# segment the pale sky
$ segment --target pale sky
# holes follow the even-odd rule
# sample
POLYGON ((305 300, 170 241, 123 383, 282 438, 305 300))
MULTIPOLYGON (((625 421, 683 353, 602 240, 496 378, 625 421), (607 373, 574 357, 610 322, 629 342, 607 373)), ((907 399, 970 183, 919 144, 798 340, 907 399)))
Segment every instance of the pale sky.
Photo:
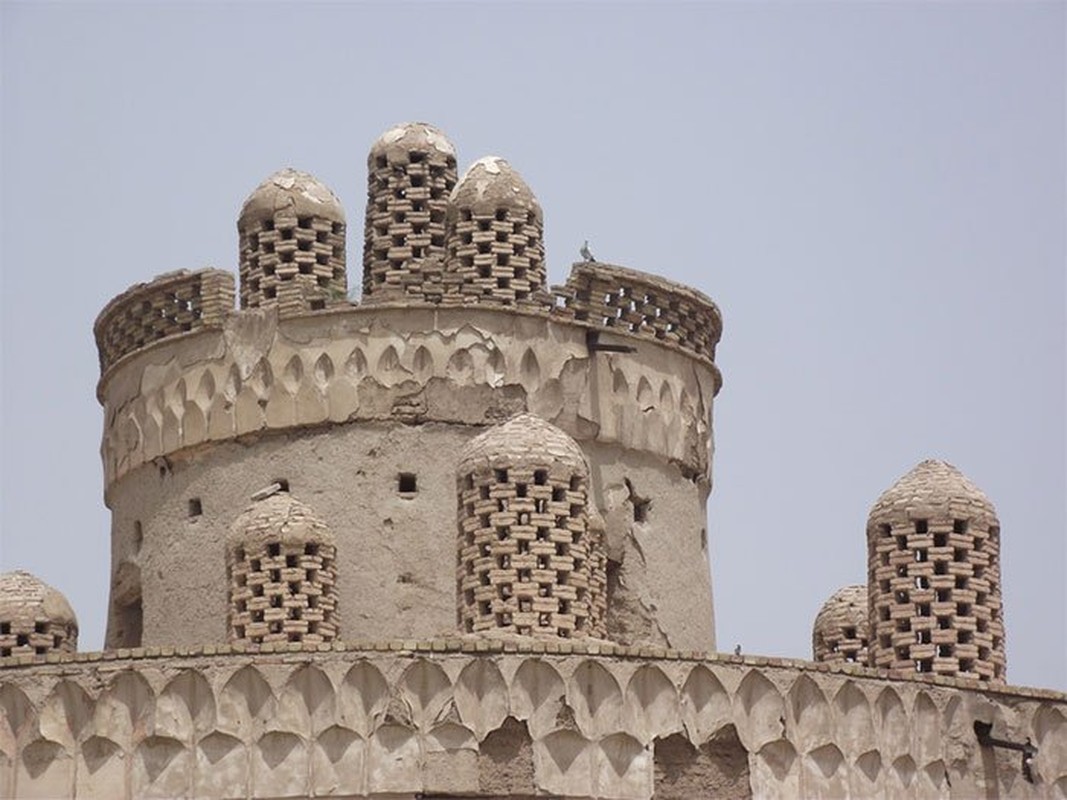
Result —
POLYGON ((176 268, 237 267, 236 215, 245 197, 266 175, 287 164, 314 173, 343 199, 349 219, 349 283, 359 283, 366 150, 381 132, 400 121, 425 120, 442 128, 458 148, 461 168, 487 153, 503 156, 524 176, 544 207, 550 280, 561 284, 586 237, 598 258, 689 283, 717 300, 726 321, 718 359, 725 383, 715 405, 715 486, 707 510, 720 649, 810 659, 811 624, 822 603, 841 585, 865 582, 865 519, 877 496, 924 457, 953 462, 990 496, 1000 515, 1009 683, 1067 689, 1067 589, 1065 267, 1067 238, 1064 2, 993 3, 383 4, 0 3, 2 90, 2 473, 0 569, 28 569, 66 593, 80 617, 82 650, 102 647, 109 573, 109 514, 103 503, 93 320, 108 300, 132 284, 176 268))

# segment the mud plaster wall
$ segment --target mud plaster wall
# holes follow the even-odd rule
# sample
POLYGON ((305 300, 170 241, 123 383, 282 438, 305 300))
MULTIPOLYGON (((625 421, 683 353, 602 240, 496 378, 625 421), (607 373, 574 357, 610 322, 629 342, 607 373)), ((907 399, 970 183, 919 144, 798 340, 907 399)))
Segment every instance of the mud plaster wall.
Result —
POLYGON ((945 681, 888 681, 860 668, 825 673, 795 661, 776 665, 731 658, 697 660, 663 652, 657 657, 553 654, 530 645, 527 653, 460 651, 460 645, 442 641, 405 645, 384 642, 364 650, 176 656, 157 651, 149 658, 109 657, 0 669, 0 797, 414 797, 418 793, 465 797, 534 796, 633 799, 693 797, 692 788, 714 786, 726 797, 884 797, 888 798, 1063 797, 1067 794, 1067 704, 1062 694, 1029 690, 963 688, 945 681), (978 747, 973 730, 974 720, 991 722, 997 735, 1037 745, 1030 783, 1022 777, 1018 754, 978 747))
MULTIPOLYGON (((407 425, 365 423, 267 436, 251 444, 223 443, 188 459, 171 459, 169 466, 146 465, 125 476, 111 490, 114 585, 122 584, 121 575, 139 574, 143 612, 143 645, 190 645, 227 642, 224 544, 228 529, 253 492, 280 479, 330 527, 337 541, 337 589, 342 639, 441 636, 456 630, 455 457, 479 428, 438 423, 407 425), (415 474, 417 492, 399 492, 398 474, 415 474), (202 513, 191 517, 188 504, 195 498, 202 513)), ((616 453, 614 447, 590 442, 586 447, 591 462, 608 464, 596 476, 608 490, 593 490, 605 497, 614 557, 622 567, 623 584, 617 588, 607 621, 623 643, 645 642, 687 649, 714 649, 709 564, 699 536, 704 513, 704 490, 654 457, 616 453), (623 479, 655 498, 645 523, 634 523, 623 479), (671 590, 686 580, 686 593, 671 590)), ((120 590, 113 591, 108 647, 134 645, 117 638, 121 627, 120 590)))
POLYGON ((106 500, 113 513, 113 592, 108 645, 135 644, 129 610, 141 601, 144 644, 224 642, 224 569, 220 541, 252 492, 280 478, 337 533, 342 637, 441 633, 454 625, 455 506, 454 458, 469 437, 521 410, 531 410, 576 437, 590 459, 594 499, 608 521, 617 581, 617 606, 629 621, 615 625, 623 640, 704 649, 715 647, 704 534, 705 501, 710 484, 710 407, 718 376, 710 365, 674 348, 636 341, 636 353, 588 355, 583 328, 534 316, 469 309, 450 311, 407 309, 349 310, 278 322, 272 311, 249 311, 233 317, 223 333, 201 333, 146 349, 107 374, 99 387, 107 418, 102 449, 107 477, 106 500), (397 483, 400 472, 416 474, 417 492, 402 497, 397 483), (689 579, 693 594, 670 601, 679 573, 689 579), (635 512, 630 490, 650 501, 635 512))

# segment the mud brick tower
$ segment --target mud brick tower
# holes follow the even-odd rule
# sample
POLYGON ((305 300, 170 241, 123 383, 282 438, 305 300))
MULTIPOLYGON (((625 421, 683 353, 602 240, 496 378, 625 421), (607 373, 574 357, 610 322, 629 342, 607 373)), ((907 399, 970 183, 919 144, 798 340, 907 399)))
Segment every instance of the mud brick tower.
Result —
POLYGON ((455 146, 434 126, 410 122, 387 130, 369 148, 361 300, 348 298, 346 213, 338 196, 317 178, 289 167, 271 175, 243 203, 236 193, 237 271, 183 269, 131 287, 107 304, 96 320, 105 502, 111 513, 111 590, 104 652, 76 652, 77 621, 61 594, 23 572, 0 576, 0 798, 529 798, 1067 797, 1067 697, 1057 692, 1006 686, 997 517, 990 502, 952 466, 925 461, 878 499, 868 520, 869 581, 831 596, 814 623, 814 661, 717 653, 707 517, 722 318, 714 302, 699 291, 647 273, 597 261, 574 264, 562 285, 549 285, 541 205, 517 169, 500 157, 481 157, 460 173, 455 146), (1028 748, 1024 754, 982 743, 978 729, 1028 748))

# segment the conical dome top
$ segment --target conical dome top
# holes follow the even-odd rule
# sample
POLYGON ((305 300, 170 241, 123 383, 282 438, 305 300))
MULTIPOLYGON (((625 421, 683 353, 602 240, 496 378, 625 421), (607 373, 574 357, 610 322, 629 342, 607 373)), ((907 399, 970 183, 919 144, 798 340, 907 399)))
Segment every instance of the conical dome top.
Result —
POLYGON ((814 622, 812 635, 813 656, 816 661, 846 661, 866 663, 868 655, 869 628, 868 613, 868 594, 866 585, 850 585, 837 590, 821 608, 814 622))
POLYGON ((588 473, 587 461, 580 447, 574 439, 557 427, 530 413, 522 413, 497 426, 493 427, 471 440, 462 451, 460 458, 461 472, 480 463, 487 463, 491 467, 498 463, 556 463, 588 473))
POLYGON ((903 476, 881 495, 872 508, 871 518, 885 514, 906 513, 909 509, 916 513, 940 514, 946 516, 960 515, 975 516, 981 515, 996 518, 995 508, 987 496, 954 466, 942 460, 929 459, 923 461, 903 476))
POLYGON ((533 213, 538 224, 542 219, 541 208, 532 191, 517 171, 505 159, 495 156, 487 156, 476 161, 470 166, 453 190, 451 199, 453 207, 479 213, 492 213, 502 208, 519 208, 533 213))
POLYGON ((862 624, 865 628, 867 620, 867 585, 849 585, 839 589, 824 603, 816 618, 814 628, 818 630, 832 623, 840 624, 840 620, 848 620, 856 624, 862 624))
POLYGON ((246 223, 253 220, 272 219, 277 212, 284 212, 294 217, 309 216, 318 217, 340 222, 345 220, 344 210, 339 199, 329 187, 308 173, 287 167, 271 175, 252 192, 243 205, 237 226, 242 229, 246 223))
POLYGON ((379 157, 384 157, 391 162, 395 160, 406 162, 411 153, 437 154, 454 159, 456 154, 455 148, 444 133, 434 126, 424 122, 408 122, 393 127, 383 133, 372 146, 368 158, 368 166, 373 170, 379 157))

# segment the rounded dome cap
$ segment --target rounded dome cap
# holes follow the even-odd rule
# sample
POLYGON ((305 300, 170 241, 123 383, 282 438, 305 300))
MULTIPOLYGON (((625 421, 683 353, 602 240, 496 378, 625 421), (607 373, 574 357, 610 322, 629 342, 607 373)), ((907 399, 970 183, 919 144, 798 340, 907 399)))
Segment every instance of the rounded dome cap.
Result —
POLYGON ((824 604, 815 619, 814 631, 817 635, 821 631, 838 630, 843 627, 856 627, 862 630, 866 629, 868 622, 868 597, 866 585, 850 585, 837 590, 824 604))
POLYGON ((498 464, 510 464, 526 462, 541 463, 558 463, 588 473, 588 466, 582 450, 575 440, 559 428, 530 413, 522 413, 499 425, 493 427, 472 439, 463 449, 459 460, 461 471, 465 472, 481 463, 491 468, 498 464))
POLYGON ((243 227, 246 222, 252 220, 272 219, 278 212, 286 212, 292 216, 315 216, 341 222, 345 221, 344 211, 340 201, 330 188, 310 174, 287 167, 271 175, 252 192, 244 203, 239 217, 238 226, 243 227))
POLYGON ((393 127, 383 133, 372 145, 368 158, 368 166, 373 168, 379 157, 384 157, 390 162, 397 161, 406 162, 410 152, 439 153, 442 157, 455 159, 456 153, 455 148, 444 133, 434 126, 423 122, 408 122, 393 127))
POLYGON ((51 650, 76 650, 78 627, 77 618, 69 602, 62 593, 26 571, 18 570, 0 575, 0 649, 29 652, 51 650))
POLYGON ((917 512, 930 513, 940 512, 943 516, 954 516, 965 510, 972 516, 987 516, 996 519, 996 511, 988 497, 954 466, 942 460, 930 459, 921 462, 898 480, 880 496, 872 508, 870 518, 888 515, 907 514, 909 509, 917 512))
POLYGON ((333 536, 324 522, 316 516, 310 508, 285 492, 278 492, 263 499, 256 501, 235 520, 230 529, 229 543, 231 547, 247 547, 266 542, 277 542, 281 544, 301 544, 310 543, 333 544, 333 536))
POLYGON ((518 208, 533 212, 538 223, 542 220, 542 210, 532 191, 517 171, 505 159, 495 156, 487 156, 476 161, 470 166, 452 191, 451 202, 454 207, 468 209, 476 213, 492 213, 501 208, 518 208))

